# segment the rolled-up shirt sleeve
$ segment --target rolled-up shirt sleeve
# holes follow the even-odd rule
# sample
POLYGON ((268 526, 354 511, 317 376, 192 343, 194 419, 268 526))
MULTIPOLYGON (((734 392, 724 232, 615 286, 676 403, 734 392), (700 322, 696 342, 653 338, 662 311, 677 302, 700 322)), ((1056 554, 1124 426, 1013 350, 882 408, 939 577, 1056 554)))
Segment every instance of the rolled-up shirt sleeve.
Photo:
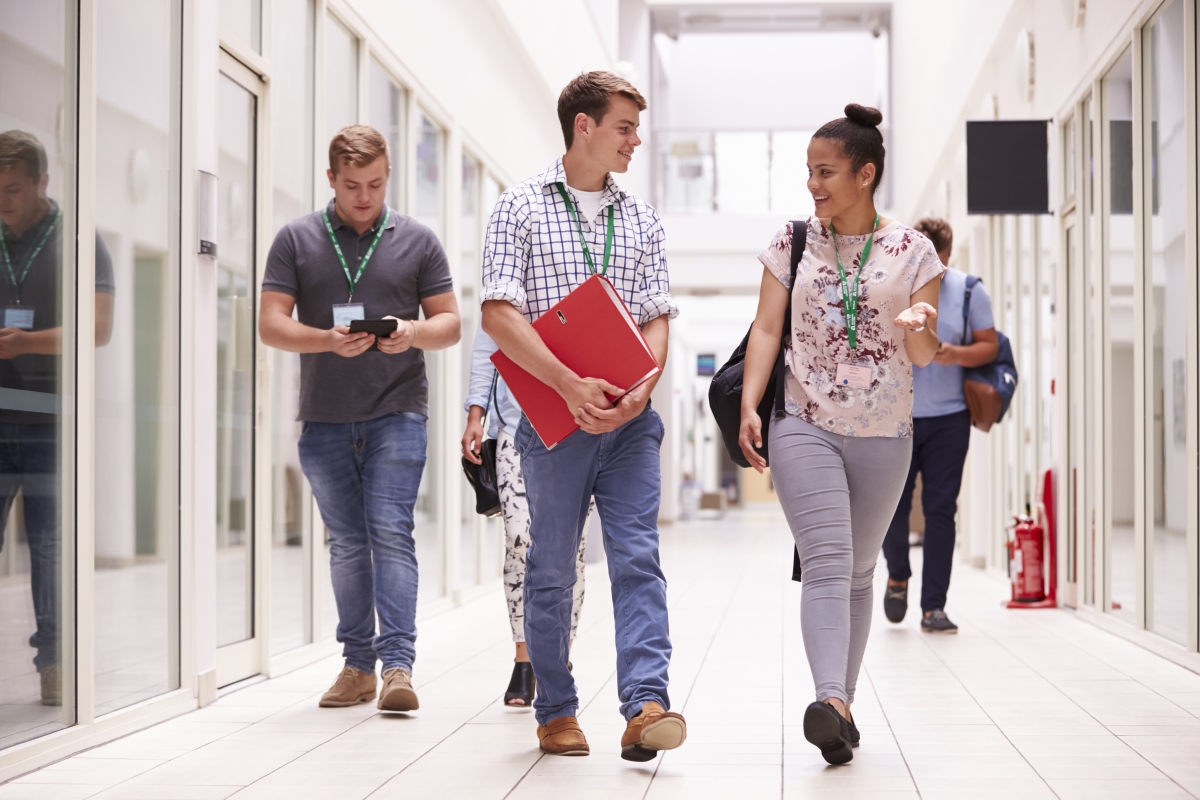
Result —
POLYGON ((483 265, 483 289, 480 303, 492 300, 503 300, 509 302, 520 312, 524 313, 527 302, 525 279, 530 251, 531 217, 523 196, 511 191, 501 196, 490 218, 485 239, 483 265))
POLYGON ((652 221, 639 265, 643 296, 638 311, 640 325, 644 325, 659 317, 666 316, 669 320, 679 316, 679 309, 670 292, 670 285, 665 253, 665 232, 657 215, 652 212, 652 221))

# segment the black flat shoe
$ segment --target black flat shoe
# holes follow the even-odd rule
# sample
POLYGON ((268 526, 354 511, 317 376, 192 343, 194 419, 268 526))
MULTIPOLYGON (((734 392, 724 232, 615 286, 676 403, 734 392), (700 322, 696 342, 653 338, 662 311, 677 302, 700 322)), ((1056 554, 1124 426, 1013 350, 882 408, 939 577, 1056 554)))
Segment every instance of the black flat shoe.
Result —
POLYGON ((904 619, 907 609, 907 582, 901 586, 894 586, 889 583, 886 587, 883 602, 885 615, 891 623, 900 623, 904 619))
POLYGON ((803 721, 805 739, 819 748, 826 761, 830 764, 838 765, 847 763, 852 760, 853 756, 848 723, 830 704, 823 702, 813 702, 806 709, 803 721))
POLYGON ((860 744, 860 733, 853 720, 853 719, 847 721, 849 736, 852 748, 858 748, 860 744))
POLYGON ((504 696, 504 705, 515 707, 531 707, 535 692, 536 680, 532 666, 529 662, 515 662, 509 686, 504 696))

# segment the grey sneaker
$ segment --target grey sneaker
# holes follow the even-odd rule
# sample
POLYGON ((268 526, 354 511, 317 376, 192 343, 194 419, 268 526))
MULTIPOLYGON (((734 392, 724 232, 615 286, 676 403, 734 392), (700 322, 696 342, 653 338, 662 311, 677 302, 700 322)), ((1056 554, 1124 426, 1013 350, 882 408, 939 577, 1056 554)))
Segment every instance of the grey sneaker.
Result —
POLYGON ((942 609, 937 609, 922 615, 921 628, 923 632, 949 634, 958 634, 958 626, 953 623, 942 609))
POLYGON ((417 710, 419 706, 418 698, 412 686, 411 675, 407 670, 400 668, 393 668, 385 671, 383 675, 383 688, 380 693, 377 708, 384 711, 405 712, 417 710))

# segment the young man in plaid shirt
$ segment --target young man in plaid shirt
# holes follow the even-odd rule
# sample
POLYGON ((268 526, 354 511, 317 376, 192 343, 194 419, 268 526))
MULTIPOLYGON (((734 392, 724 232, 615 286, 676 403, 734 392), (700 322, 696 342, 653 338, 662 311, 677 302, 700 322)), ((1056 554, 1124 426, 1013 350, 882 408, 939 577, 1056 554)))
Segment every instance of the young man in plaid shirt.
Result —
POLYGON ((586 755, 590 749, 576 718, 580 701, 567 664, 576 550, 593 496, 601 519, 612 587, 616 629, 618 689, 627 728, 621 742, 623 759, 643 762, 682 744, 687 734, 684 717, 668 711, 667 676, 670 654, 665 579, 659 561, 657 520, 661 494, 660 449, 664 430, 662 420, 649 404, 656 377, 610 403, 605 395, 623 395, 622 390, 600 379, 575 374, 553 356, 530 324, 597 271, 607 276, 631 312, 661 365, 667 358, 669 321, 679 310, 670 295, 661 222, 652 207, 620 189, 611 174, 625 172, 640 141, 636 130, 646 101, 630 83, 608 72, 589 72, 573 80, 560 95, 557 110, 568 152, 547 170, 502 195, 489 222, 484 259, 483 326, 506 355, 558 392, 573 412, 581 430, 548 451, 524 417, 515 438, 525 478, 531 523, 525 582, 525 639, 537 682, 536 712, 541 750, 557 755, 586 755))

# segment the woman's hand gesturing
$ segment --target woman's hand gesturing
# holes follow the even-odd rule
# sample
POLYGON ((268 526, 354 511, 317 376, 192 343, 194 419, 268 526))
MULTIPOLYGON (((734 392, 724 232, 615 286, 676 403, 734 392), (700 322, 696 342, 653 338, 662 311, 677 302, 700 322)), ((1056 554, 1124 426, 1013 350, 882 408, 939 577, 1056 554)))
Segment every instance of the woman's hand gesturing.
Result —
POLYGON ((933 306, 925 302, 917 302, 894 319, 894 326, 907 330, 918 331, 924 328, 930 320, 936 319, 938 312, 933 306))
POLYGON ((739 445, 749 464, 761 474, 767 466, 767 461, 754 449, 762 447, 762 427, 761 420, 757 412, 753 410, 748 411, 743 409, 741 419, 739 435, 739 445))

